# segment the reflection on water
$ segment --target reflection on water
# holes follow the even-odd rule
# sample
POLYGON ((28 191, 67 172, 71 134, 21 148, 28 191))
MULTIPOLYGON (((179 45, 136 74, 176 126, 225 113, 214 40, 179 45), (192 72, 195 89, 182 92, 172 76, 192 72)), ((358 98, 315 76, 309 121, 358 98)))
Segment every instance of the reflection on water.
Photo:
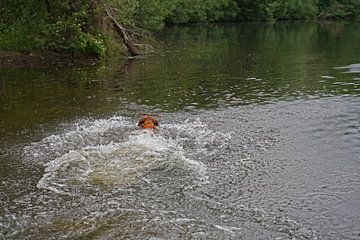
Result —
POLYGON ((335 69, 345 69, 348 70, 344 72, 347 73, 360 73, 360 64, 350 64, 350 65, 342 67, 338 67, 335 69))
POLYGON ((21 239, 45 238, 128 239, 355 239, 360 237, 359 221, 360 145, 359 62, 358 23, 323 23, 233 24, 167 28, 160 35, 168 47, 158 55, 142 59, 133 59, 88 66, 57 69, 48 67, 33 69, 16 69, 0 68, 0 218, 0 238, 21 239), (158 131, 143 131, 136 127, 136 115, 142 112, 157 112, 161 117, 158 131))
POLYGON ((322 26, 315 23, 297 23, 293 24, 283 23, 269 25, 255 24, 200 26, 172 28, 165 30, 162 37, 169 47, 162 54, 143 59, 133 59, 123 62, 116 62, 112 64, 59 70, 49 69, 0 69, 1 81, 1 103, 0 114, 7 127, 22 128, 69 116, 85 116, 90 113, 103 114, 116 110, 119 105, 135 104, 133 107, 142 109, 144 105, 167 111, 186 110, 222 107, 258 103, 271 103, 276 101, 303 98, 308 96, 323 97, 345 94, 357 95, 359 91, 359 82, 354 80, 356 73, 347 75, 335 67, 348 66, 345 70, 353 72, 357 69, 359 48, 357 33, 360 31, 358 24, 335 23, 322 26))

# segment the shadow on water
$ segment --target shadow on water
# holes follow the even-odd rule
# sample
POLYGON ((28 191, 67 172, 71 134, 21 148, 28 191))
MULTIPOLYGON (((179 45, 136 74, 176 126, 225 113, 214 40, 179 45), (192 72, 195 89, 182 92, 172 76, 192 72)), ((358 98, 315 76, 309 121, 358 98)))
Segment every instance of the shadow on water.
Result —
POLYGON ((142 59, 131 59, 100 64, 93 66, 76 66, 57 69, 49 67, 35 68, 0 68, 0 203, 0 238, 49 238, 187 239, 355 239, 360 237, 358 206, 360 138, 360 125, 359 24, 344 22, 268 23, 214 25, 166 28, 159 37, 168 45, 162 53, 142 59), (136 128, 136 115, 140 112, 157 112, 161 115, 159 131, 154 132, 143 131, 136 128))

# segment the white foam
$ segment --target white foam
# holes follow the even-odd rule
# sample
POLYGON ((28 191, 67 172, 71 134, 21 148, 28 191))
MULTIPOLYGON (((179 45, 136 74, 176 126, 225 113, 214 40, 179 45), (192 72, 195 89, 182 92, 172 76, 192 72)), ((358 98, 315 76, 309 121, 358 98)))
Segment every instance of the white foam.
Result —
POLYGON ((159 135, 154 134, 150 132, 144 132, 148 130, 143 130, 145 131, 139 134, 130 135, 129 140, 129 145, 132 145, 140 147, 156 152, 165 151, 166 149, 170 149, 176 147, 176 143, 175 142, 168 139, 166 139, 159 135))
POLYGON ((142 175, 157 168, 181 168, 187 171, 191 170, 198 175, 198 179, 205 182, 207 178, 205 165, 197 161, 186 158, 183 151, 175 145, 175 141, 170 141, 158 136, 143 133, 139 135, 131 135, 127 141, 121 144, 111 144, 103 146, 87 147, 67 153, 51 162, 46 165, 44 176, 41 178, 37 186, 41 188, 64 194, 71 194, 72 190, 79 186, 89 184, 93 185, 104 184, 108 185, 112 184, 121 185, 141 180, 142 175))
POLYGON ((214 227, 227 233, 232 234, 230 235, 234 236, 237 234, 232 230, 237 229, 235 230, 240 230, 240 228, 230 227, 218 225, 214 225, 214 227))
POLYGON ((23 154, 24 160, 39 163, 45 163, 70 151, 78 149, 82 147, 109 144, 113 140, 108 136, 104 136, 108 134, 112 135, 123 132, 121 130, 127 127, 128 128, 132 126, 132 121, 123 117, 115 116, 108 119, 101 119, 92 121, 90 120, 85 120, 71 124, 70 126, 65 127, 65 132, 58 134, 54 134, 46 137, 37 142, 32 143, 23 149, 23 154))
MULTIPOLYGON (((114 118, 82 122, 74 124, 72 130, 58 135, 52 135, 28 146, 24 151, 27 158, 42 162, 45 166, 45 173, 36 186, 56 193, 72 195, 87 188, 93 189, 97 187, 117 185, 117 187, 139 183, 144 184, 152 184, 156 171, 170 172, 174 171, 191 185, 203 184, 208 182, 207 167, 201 160, 207 157, 223 145, 228 136, 209 130, 205 124, 198 119, 194 121, 187 120, 182 124, 164 124, 159 131, 138 130, 122 117, 112 117, 114 118)), ((174 176, 168 176, 170 180, 174 176)))

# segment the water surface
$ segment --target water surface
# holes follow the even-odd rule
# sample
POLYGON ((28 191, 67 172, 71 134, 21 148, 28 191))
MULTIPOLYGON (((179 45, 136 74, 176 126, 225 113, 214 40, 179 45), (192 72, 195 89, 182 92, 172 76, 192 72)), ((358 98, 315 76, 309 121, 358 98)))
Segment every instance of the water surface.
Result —
POLYGON ((5 239, 59 238, 114 239, 360 239, 360 131, 360 65, 359 23, 303 23, 269 24, 262 23, 177 27, 165 29, 159 36, 167 46, 165 50, 147 58, 123 60, 89 66, 22 68, 0 68, 0 236, 5 239), (136 125, 137 113, 154 112, 160 115, 160 128, 154 132, 139 130, 136 125))

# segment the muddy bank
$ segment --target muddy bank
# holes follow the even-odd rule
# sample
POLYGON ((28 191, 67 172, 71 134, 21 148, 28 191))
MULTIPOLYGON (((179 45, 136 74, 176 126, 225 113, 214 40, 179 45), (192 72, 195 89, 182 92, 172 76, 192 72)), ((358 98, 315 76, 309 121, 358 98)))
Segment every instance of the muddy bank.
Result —
POLYGON ((0 68, 15 67, 15 68, 32 67, 43 67, 52 65, 55 66, 68 66, 82 64, 94 64, 100 60, 94 56, 78 55, 74 56, 71 54, 60 53, 50 52, 26 53, 22 53, 8 52, 0 51, 0 68))

